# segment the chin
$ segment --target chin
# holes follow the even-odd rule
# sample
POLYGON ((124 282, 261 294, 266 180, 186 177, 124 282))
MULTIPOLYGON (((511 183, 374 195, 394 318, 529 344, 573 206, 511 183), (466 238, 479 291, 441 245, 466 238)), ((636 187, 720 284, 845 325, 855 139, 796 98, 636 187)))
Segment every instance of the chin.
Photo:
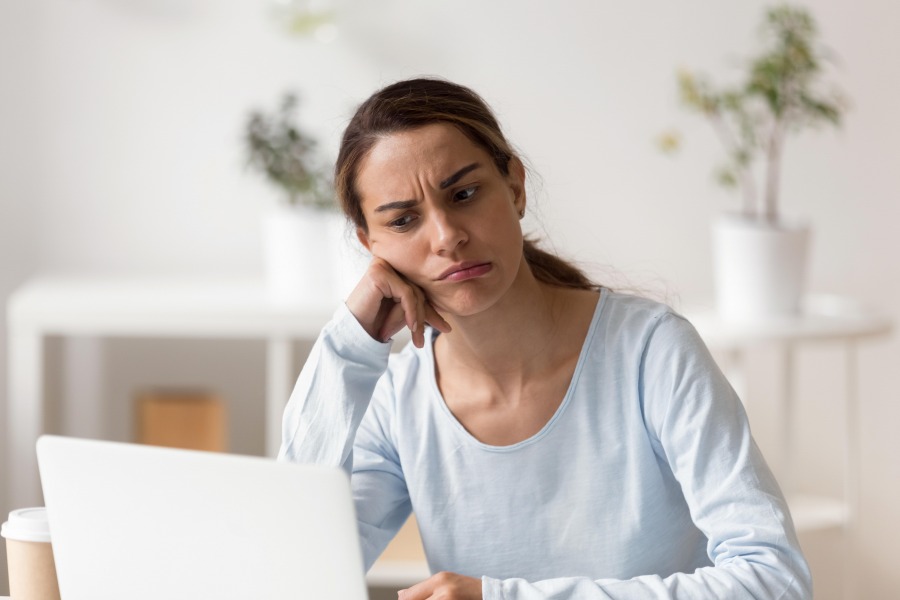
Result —
POLYGON ((477 293, 473 291, 467 291, 455 294, 450 297, 440 298, 436 298, 431 301, 439 313, 446 318, 451 317, 463 318, 473 316, 481 313, 489 309, 500 299, 483 293, 477 293))

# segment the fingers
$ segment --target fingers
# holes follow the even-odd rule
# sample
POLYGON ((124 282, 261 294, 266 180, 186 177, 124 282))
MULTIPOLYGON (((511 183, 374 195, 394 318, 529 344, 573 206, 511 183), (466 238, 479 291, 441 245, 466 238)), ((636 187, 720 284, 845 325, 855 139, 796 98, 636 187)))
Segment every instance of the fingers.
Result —
POLYGON ((398 332, 406 326, 406 316, 402 305, 398 302, 391 300, 390 302, 391 306, 386 315, 383 323, 378 333, 377 338, 383 342, 391 338, 398 332))
POLYGON ((435 576, 433 576, 404 590, 398 590, 398 600, 425 600, 431 597, 438 584, 435 576))
POLYGON ((413 342, 416 347, 420 348, 424 347, 425 339, 426 309, 427 301, 424 292, 417 286, 412 286, 416 299, 415 307, 416 311, 415 318, 415 328, 413 331, 413 342))
POLYGON ((411 331, 413 344, 420 349, 425 344, 425 325, 428 324, 445 333, 450 332, 450 326, 428 301, 423 290, 394 270, 385 260, 375 258, 372 262, 365 275, 346 301, 348 307, 363 327, 372 337, 381 341, 388 340, 405 326, 411 331))
POLYGON ((427 324, 444 333, 449 333, 451 330, 451 326, 437 311, 434 307, 428 300, 423 290, 414 284, 409 284, 410 289, 414 297, 414 310, 410 310, 403 306, 407 313, 407 320, 414 311, 413 325, 409 327, 413 335, 413 341, 416 346, 421 348, 424 344, 424 325, 427 324))
POLYGON ((425 319, 427 323, 442 333, 450 333, 452 330, 451 325, 436 310, 430 302, 426 302, 425 307, 426 314, 425 319))
MULTIPOLYGON (((377 337, 381 340, 386 340, 392 337, 405 326, 407 318, 401 303, 391 300, 389 309, 384 319, 383 325, 377 337)), ((448 333, 452 330, 450 325, 434 308, 426 299, 424 302, 424 322, 443 333, 448 333)), ((424 341, 424 329, 422 332, 422 341, 424 341)))
POLYGON ((425 600, 429 598, 445 598, 449 600, 482 600, 481 580, 448 572, 441 572, 407 589, 398 591, 398 600, 425 600))
POLYGON ((425 300, 424 293, 417 287, 401 279, 391 282, 391 295, 398 302, 402 308, 405 323, 412 333, 412 340, 415 346, 420 348, 424 346, 425 300))

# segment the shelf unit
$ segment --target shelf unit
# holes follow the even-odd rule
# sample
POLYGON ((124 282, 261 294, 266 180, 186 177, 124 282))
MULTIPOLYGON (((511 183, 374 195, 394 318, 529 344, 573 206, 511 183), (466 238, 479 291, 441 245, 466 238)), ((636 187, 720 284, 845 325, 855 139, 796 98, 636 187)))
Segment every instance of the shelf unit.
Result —
POLYGON ((789 489, 796 452, 794 445, 796 385, 795 354, 799 346, 806 344, 835 344, 844 346, 847 383, 844 393, 844 431, 843 498, 833 498, 807 494, 786 494, 796 529, 806 531, 840 528, 844 530, 845 563, 847 567, 844 593, 846 598, 855 598, 854 536, 859 504, 859 485, 858 478, 860 458, 859 405, 857 350, 861 341, 888 334, 893 326, 889 318, 849 298, 830 295, 810 295, 804 299, 800 313, 796 316, 744 322, 732 322, 721 319, 712 309, 688 310, 683 313, 694 325, 710 349, 724 353, 723 370, 740 396, 745 399, 745 354, 748 349, 761 343, 770 343, 780 347, 784 365, 780 396, 781 448, 789 489))
POLYGON ((34 443, 43 431, 46 402, 44 386, 44 341, 47 336, 133 337, 144 338, 258 339, 266 341, 266 447, 268 456, 275 456, 279 448, 282 413, 296 376, 292 364, 292 341, 315 339, 336 306, 323 306, 312 309, 290 309, 269 302, 263 281, 244 279, 141 279, 137 278, 44 276, 31 279, 12 293, 7 304, 8 336, 7 457, 9 468, 8 503, 13 507, 34 505, 41 497, 34 443))

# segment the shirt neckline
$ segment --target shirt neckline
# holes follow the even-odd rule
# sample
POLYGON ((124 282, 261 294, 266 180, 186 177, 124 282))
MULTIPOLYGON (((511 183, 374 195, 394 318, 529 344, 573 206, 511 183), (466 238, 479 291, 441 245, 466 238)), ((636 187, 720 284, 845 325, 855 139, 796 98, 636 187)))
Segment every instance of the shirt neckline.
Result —
POLYGON ((437 384, 436 379, 434 348, 434 342, 438 334, 437 330, 430 329, 430 335, 423 349, 427 371, 428 383, 431 389, 432 397, 452 424, 470 444, 487 451, 494 452, 512 452, 537 442, 549 432, 565 411, 572 398, 597 326, 600 320, 605 302, 610 290, 601 286, 599 297, 581 348, 576 366, 563 399, 553 415, 538 432, 526 439, 511 445, 499 446, 484 443, 477 439, 462 425, 449 408, 437 384))

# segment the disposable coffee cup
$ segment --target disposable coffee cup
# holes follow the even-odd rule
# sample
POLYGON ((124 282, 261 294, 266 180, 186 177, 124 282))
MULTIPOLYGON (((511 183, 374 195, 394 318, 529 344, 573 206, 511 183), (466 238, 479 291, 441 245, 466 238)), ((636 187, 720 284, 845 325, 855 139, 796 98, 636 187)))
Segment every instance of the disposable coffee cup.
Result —
POLYGON ((0 535, 6 539, 10 592, 10 598, 16 600, 60 600, 56 570, 52 552, 51 541, 46 509, 42 507, 13 510, 9 515, 9 520, 0 527, 0 535))

